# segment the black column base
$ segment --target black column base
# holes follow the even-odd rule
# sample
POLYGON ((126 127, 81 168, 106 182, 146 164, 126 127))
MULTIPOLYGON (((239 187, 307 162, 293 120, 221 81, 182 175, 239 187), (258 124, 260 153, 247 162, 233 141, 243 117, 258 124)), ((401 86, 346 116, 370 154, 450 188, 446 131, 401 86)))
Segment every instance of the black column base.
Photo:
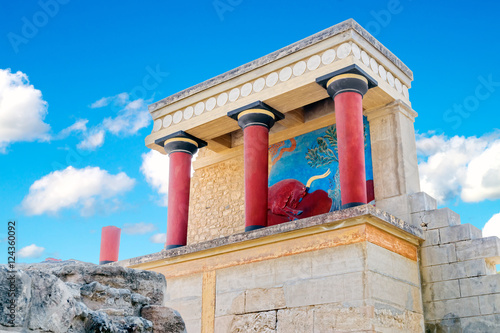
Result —
POLYGON ((246 226, 245 228, 245 232, 246 232, 259 229, 266 227, 264 226, 258 225, 254 225, 252 226, 246 226))
POLYGON ((176 248, 181 247, 186 245, 168 245, 164 248, 167 250, 176 248))
POLYGON ((340 209, 345 209, 357 206, 364 205, 367 203, 355 202, 351 202, 353 203, 349 203, 347 204, 341 205, 340 209))
POLYGON ((116 261, 109 261, 103 260, 105 261, 101 261, 100 260, 99 265, 103 265, 114 262, 116 261))

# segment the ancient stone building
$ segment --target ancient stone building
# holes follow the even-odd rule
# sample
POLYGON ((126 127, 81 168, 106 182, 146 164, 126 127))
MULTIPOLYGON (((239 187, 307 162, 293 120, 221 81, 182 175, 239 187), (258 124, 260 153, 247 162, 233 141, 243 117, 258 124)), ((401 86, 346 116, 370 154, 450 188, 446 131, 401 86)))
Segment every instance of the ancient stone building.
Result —
POLYGON ((149 109, 154 122, 152 132, 146 139, 147 146, 164 154, 170 159, 170 180, 166 250, 114 264, 155 271, 163 274, 167 281, 165 305, 177 309, 185 321, 188 332, 397 332, 483 332, 500 330, 500 276, 496 275, 495 264, 500 263, 500 243, 497 237, 481 238, 481 231, 468 224, 461 224, 459 216, 447 208, 437 209, 435 200, 420 190, 414 130, 416 112, 412 109, 409 93, 414 74, 404 63, 353 20, 348 20, 298 42, 152 104, 149 109), (191 164, 196 172, 190 180, 191 164), (198 151, 196 161, 190 157, 198 151))

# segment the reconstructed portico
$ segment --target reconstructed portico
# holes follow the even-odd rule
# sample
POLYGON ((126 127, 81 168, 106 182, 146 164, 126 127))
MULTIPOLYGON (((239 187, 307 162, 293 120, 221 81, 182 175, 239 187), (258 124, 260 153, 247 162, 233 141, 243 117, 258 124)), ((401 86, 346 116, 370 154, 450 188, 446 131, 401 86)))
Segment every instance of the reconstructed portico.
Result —
POLYGON ((167 282, 165 305, 178 310, 185 321, 188 332, 218 332, 251 331, 281 332, 384 331, 419 332, 430 330, 500 328, 500 278, 494 274, 494 265, 500 262, 500 242, 497 238, 482 239, 480 231, 467 224, 461 225, 457 215, 447 209, 437 209, 436 200, 420 191, 414 124, 417 114, 411 107, 409 95, 413 74, 398 58, 353 20, 347 20, 312 36, 150 105, 149 110, 154 121, 152 133, 146 137, 146 146, 170 157, 170 175, 166 246, 161 252, 121 261, 113 264, 156 271, 165 275, 167 282), (476 279, 492 288, 471 289, 476 279), (195 171, 191 180, 191 158, 199 152, 192 165, 195 171), (492 300, 496 306, 479 305, 492 300), (449 274, 452 266, 458 272, 449 274))

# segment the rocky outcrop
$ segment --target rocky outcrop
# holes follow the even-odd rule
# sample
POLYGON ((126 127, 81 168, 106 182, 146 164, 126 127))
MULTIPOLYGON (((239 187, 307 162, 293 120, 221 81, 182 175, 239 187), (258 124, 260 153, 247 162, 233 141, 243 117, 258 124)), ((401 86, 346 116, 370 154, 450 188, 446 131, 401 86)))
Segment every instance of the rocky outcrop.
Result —
POLYGON ((0 317, 0 331, 47 332, 163 332, 160 327, 165 326, 165 318, 159 323, 154 317, 149 320, 140 314, 142 310, 154 307, 171 315, 166 320, 170 320, 173 327, 178 329, 169 332, 184 332, 183 322, 178 313, 162 306, 166 282, 163 275, 153 272, 137 270, 115 266, 102 266, 76 261, 55 262, 16 265, 15 282, 17 291, 15 296, 16 314, 14 324, 9 323, 8 294, 9 283, 7 279, 11 275, 5 266, 0 266, 0 304, 2 313, 0 317))

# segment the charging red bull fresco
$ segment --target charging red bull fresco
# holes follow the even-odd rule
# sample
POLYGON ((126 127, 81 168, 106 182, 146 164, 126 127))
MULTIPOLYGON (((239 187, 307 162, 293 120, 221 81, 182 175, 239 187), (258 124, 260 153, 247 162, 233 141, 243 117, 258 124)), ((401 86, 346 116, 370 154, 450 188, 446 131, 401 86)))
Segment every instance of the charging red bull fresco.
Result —
MULTIPOLYGON (((339 210, 341 206, 341 197, 336 126, 335 124, 300 136, 274 144, 270 146, 270 163, 268 209, 268 225, 273 225, 339 210)), ((373 201, 373 177, 369 125, 366 117, 363 117, 364 131, 365 166, 368 202, 373 201)))

